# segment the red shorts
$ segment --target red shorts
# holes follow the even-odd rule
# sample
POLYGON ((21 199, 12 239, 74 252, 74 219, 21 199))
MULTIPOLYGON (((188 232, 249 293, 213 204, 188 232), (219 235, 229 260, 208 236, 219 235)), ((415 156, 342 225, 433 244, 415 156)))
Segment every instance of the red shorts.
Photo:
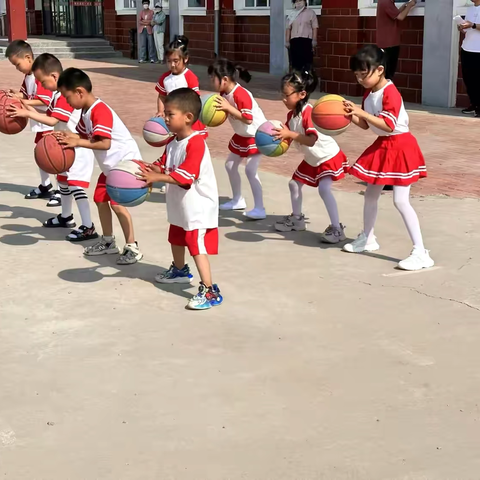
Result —
POLYGON ((98 180, 95 190, 94 195, 94 203, 106 203, 110 202, 111 205, 119 205, 115 202, 109 197, 106 187, 106 177, 104 173, 101 173, 98 180))
POLYGON ((43 132, 37 132, 34 141, 35 145, 47 134, 51 133, 53 131, 45 131, 43 132))
POLYGON ((216 255, 218 254, 218 228, 206 229, 199 229, 191 231, 186 231, 181 227, 174 225, 170 225, 168 239, 169 243, 173 245, 187 247, 191 256, 196 256, 201 254, 216 255))

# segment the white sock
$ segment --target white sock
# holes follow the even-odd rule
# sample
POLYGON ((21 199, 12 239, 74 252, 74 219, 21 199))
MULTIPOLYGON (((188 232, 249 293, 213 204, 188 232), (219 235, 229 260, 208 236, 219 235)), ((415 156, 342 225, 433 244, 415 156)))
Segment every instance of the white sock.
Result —
POLYGON ((303 196, 302 192, 303 184, 295 180, 291 179, 289 183, 289 187, 290 191, 292 207, 292 213, 297 217, 301 217, 302 213, 302 206, 303 196))
POLYGON ((374 226, 376 221, 378 210, 378 201, 381 195, 384 185, 375 185, 369 184, 365 192, 364 199, 364 232, 367 237, 367 244, 374 242, 374 226))
POLYGON ((241 189, 241 180, 239 172, 239 166, 242 160, 242 158, 234 153, 230 153, 226 161, 225 166, 226 170, 228 174, 232 190, 232 198, 233 202, 238 202, 242 198, 241 189))
MULTIPOLYGON (((42 186, 47 187, 51 184, 50 177, 50 175, 46 172, 39 168, 41 184, 42 186)), ((40 191, 37 187, 36 192, 38 189, 38 192, 36 193, 40 193, 40 191)))
POLYGON ((318 188, 319 193, 324 203, 329 216, 331 225, 339 230, 340 226, 338 208, 337 203, 331 189, 333 181, 332 177, 326 177, 322 179, 321 178, 318 188))
POLYGON ((246 160, 245 172, 248 179, 251 187, 254 200, 254 208, 264 210, 263 195, 263 191, 261 182, 258 175, 258 169, 261 158, 261 154, 259 154, 248 157, 246 160))
POLYGON ((114 241, 115 239, 115 237, 113 236, 105 236, 104 234, 103 239, 104 239, 106 243, 110 243, 114 241))
POLYGON ((72 215, 72 205, 73 201, 71 193, 69 189, 68 185, 62 184, 58 184, 60 192, 62 203, 62 207, 61 217, 66 218, 72 215))
POLYGON ((403 219, 415 250, 425 251, 421 230, 418 217, 415 211, 411 205, 409 197, 410 193, 410 186, 394 186, 393 191, 393 200, 395 206, 400 213, 403 219))
POLYGON ((82 225, 86 226, 87 228, 91 228, 92 224, 89 201, 88 202, 88 197, 86 193, 83 188, 76 186, 69 187, 70 191, 75 199, 81 217, 82 225))

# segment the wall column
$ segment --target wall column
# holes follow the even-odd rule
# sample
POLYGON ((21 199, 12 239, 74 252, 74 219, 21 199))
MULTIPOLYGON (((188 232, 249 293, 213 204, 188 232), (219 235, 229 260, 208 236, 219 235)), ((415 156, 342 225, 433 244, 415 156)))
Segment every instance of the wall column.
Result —
POLYGON ((9 41, 18 40, 27 40, 26 12, 24 0, 7 0, 6 4, 6 8, 8 27, 9 41))
POLYGON ((175 35, 183 35, 183 19, 181 14, 181 10, 180 6, 181 0, 170 0, 169 5, 169 17, 170 37, 170 41, 173 41, 175 35))
POLYGON ((282 75, 288 71, 288 53, 285 47, 286 14, 285 3, 283 0, 275 0, 271 2, 270 11, 270 73, 274 75, 282 75))
POLYGON ((429 106, 448 107, 455 106, 456 101, 458 66, 458 54, 459 34, 452 19, 455 14, 455 0, 426 0, 424 24, 424 42, 422 88, 422 103, 429 106))

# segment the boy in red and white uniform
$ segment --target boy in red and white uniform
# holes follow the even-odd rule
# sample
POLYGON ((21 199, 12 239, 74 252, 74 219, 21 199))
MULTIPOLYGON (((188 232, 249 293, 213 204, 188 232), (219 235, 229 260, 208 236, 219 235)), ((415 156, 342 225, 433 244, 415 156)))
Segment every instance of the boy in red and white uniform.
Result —
POLYGON ((163 182, 168 185, 166 197, 168 220, 170 224, 169 239, 172 248, 173 260, 171 267, 165 272, 156 276, 155 280, 160 283, 190 283, 193 278, 185 261, 185 247, 188 249, 196 264, 201 280, 199 291, 187 304, 187 308, 198 310, 207 309, 221 304, 223 300, 217 285, 213 284, 208 255, 216 255, 218 251, 218 189, 209 150, 202 135, 192 129, 193 125, 198 119, 201 109, 201 102, 197 94, 189 88, 181 88, 174 91, 165 98, 165 120, 171 132, 176 135, 167 146, 166 151, 160 165, 145 165, 144 170, 138 174, 148 183, 163 182))
MULTIPOLYGON (((74 228, 76 225, 73 218, 72 209, 72 200, 75 198, 82 220, 82 224, 77 230, 73 230, 65 239, 75 242, 98 238, 91 218, 90 209, 87 195, 84 189, 89 187, 94 165, 93 153, 83 148, 75 148, 75 160, 69 171, 58 175, 57 179, 62 197, 62 212, 58 216, 51 218, 44 222, 44 226, 48 228, 74 228)), ((37 80, 47 90, 53 94, 45 115, 39 113, 31 107, 24 109, 18 109, 12 107, 13 116, 20 116, 29 118, 35 121, 48 126, 55 131, 65 131, 74 132, 80 117, 80 110, 74 110, 57 89, 58 80, 63 70, 61 63, 55 56, 47 53, 39 56, 33 64, 32 69, 37 80)))
POLYGON ((69 105, 75 109, 82 109, 81 118, 76 129, 78 133, 62 132, 56 135, 61 144, 72 147, 81 147, 92 150, 97 161, 102 171, 95 190, 94 200, 97 205, 103 232, 102 240, 84 250, 84 255, 91 256, 119 253, 113 234, 112 209, 117 215, 125 237, 126 244, 121 255, 117 261, 118 265, 126 265, 135 263, 143 258, 135 239, 132 219, 128 209, 112 201, 108 194, 106 187, 106 177, 112 168, 123 160, 142 160, 137 144, 120 118, 110 107, 92 94, 92 84, 87 74, 76 68, 68 68, 61 75, 58 82, 59 90, 66 99, 69 105))
MULTIPOLYGON (((8 45, 5 55, 16 69, 25 75, 20 91, 10 90, 9 94, 21 100, 27 106, 34 107, 38 113, 45 114, 52 96, 51 92, 42 87, 41 83, 36 80, 32 70, 32 66, 34 62, 34 56, 31 46, 26 42, 22 40, 15 40, 8 45)), ((24 196, 27 199, 49 199, 47 206, 52 207, 59 206, 61 203, 59 192, 53 189, 49 174, 40 169, 40 185, 24 196)), ((49 132, 53 129, 48 125, 43 124, 31 119, 30 124, 31 130, 36 134, 35 139, 35 145, 41 139, 45 132, 49 132)))

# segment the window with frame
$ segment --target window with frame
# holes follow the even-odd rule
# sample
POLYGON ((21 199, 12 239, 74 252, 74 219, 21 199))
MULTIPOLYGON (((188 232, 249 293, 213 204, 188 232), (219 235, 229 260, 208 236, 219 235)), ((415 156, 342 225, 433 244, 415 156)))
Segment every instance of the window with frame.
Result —
POLYGON ((126 9, 136 9, 136 0, 123 0, 123 8, 126 9))
POLYGON ((187 6, 189 7, 187 8, 200 8, 205 7, 205 0, 188 0, 187 6))

